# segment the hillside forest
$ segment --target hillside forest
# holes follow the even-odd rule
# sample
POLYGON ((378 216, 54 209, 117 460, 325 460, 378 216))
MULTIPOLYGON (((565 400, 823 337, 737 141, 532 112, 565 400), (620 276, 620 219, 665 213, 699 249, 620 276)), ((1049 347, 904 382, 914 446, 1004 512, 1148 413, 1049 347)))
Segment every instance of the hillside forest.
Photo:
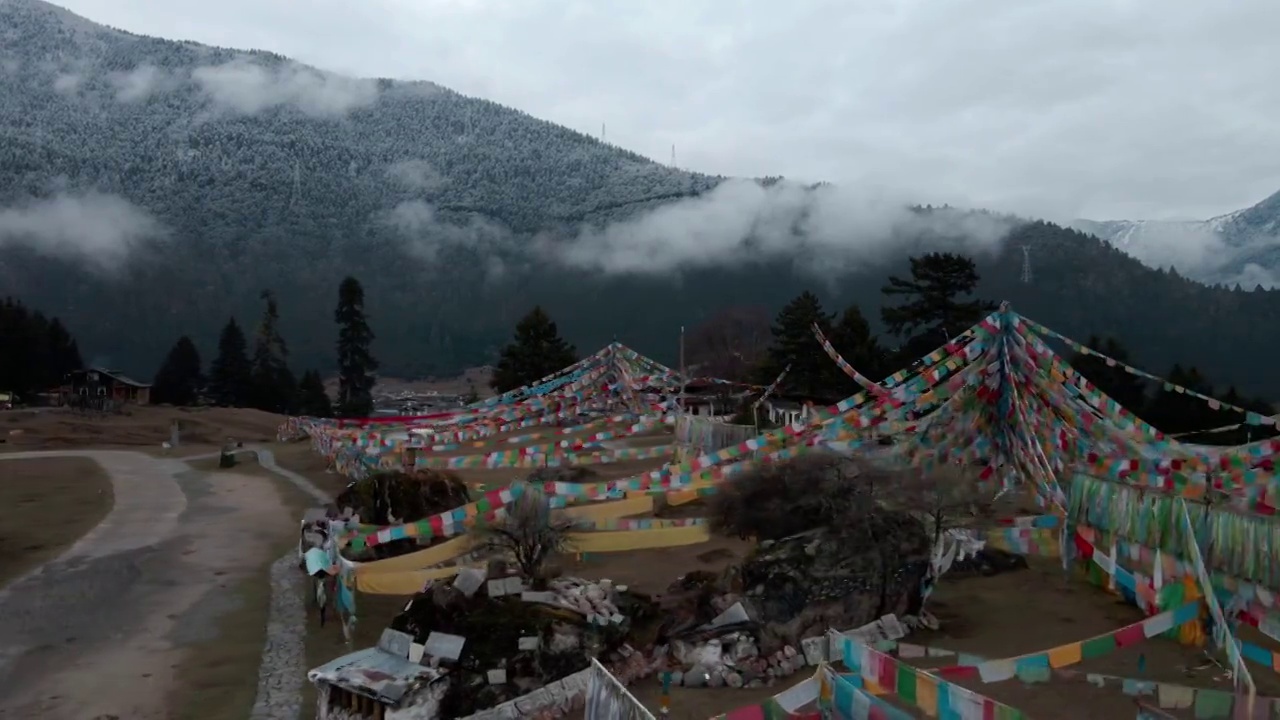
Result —
MULTIPOLYGON (((976 295, 980 280, 975 263, 965 256, 933 252, 911 259, 907 276, 891 276, 880 291, 890 299, 881 312, 881 323, 897 332, 877 335, 860 306, 850 305, 835 313, 826 310, 817 294, 804 290, 773 316, 762 306, 726 308, 688 331, 686 341, 689 373, 760 386, 772 384, 786 370, 775 397, 832 404, 861 390, 824 354, 811 329, 816 324, 840 354, 865 376, 878 381, 938 347, 994 310, 997 304, 976 295)), ((279 330, 279 301, 271 291, 261 292, 262 312, 250 340, 236 318, 229 318, 218 335, 218 352, 206 369, 190 336, 180 336, 163 359, 153 381, 152 398, 155 403, 257 408, 268 412, 319 417, 367 417, 371 412, 377 365, 369 347, 375 336, 365 312, 363 287, 351 276, 340 282, 334 313, 334 364, 339 367, 337 401, 327 394, 321 373, 312 367, 296 377, 291 367, 288 346, 279 330)), ((1262 439, 1270 428, 1237 427, 1245 420, 1239 412, 1211 409, 1204 403, 1107 364, 1096 355, 1085 356, 1072 354, 1069 362, 1101 390, 1156 427, 1194 443, 1230 445, 1262 439)), ((58 388, 67 373, 82 366, 77 344, 59 321, 7 298, 0 306, 0 337, 22 339, 0 345, 0 389, 29 399, 58 388)), ((577 349, 561 336, 557 324, 543 307, 534 307, 517 323, 511 340, 500 352, 490 387, 499 394, 532 383, 579 360, 577 349)), ((1168 381, 1254 412, 1272 414, 1269 402, 1245 396, 1231 385, 1216 385, 1195 365, 1174 364, 1165 375, 1168 381)), ((1085 345, 1107 357, 1129 364, 1129 350, 1115 337, 1092 337, 1085 345)))
MULTIPOLYGON (((1166 368, 1178 361, 1242 392, 1280 399, 1280 381, 1268 362, 1280 352, 1280 340, 1264 319, 1280 315, 1280 291, 1204 286, 1171 271, 1148 268, 1096 237, 1043 222, 1004 218, 1009 229, 984 253, 967 252, 960 228, 990 218, 977 211, 922 207, 896 236, 878 239, 897 256, 816 277, 812 268, 839 265, 813 253, 738 260, 759 238, 748 234, 717 263, 665 272, 614 272, 530 260, 531 247, 562 249, 576 240, 634 226, 678 203, 703 203, 728 179, 674 168, 517 110, 428 83, 340 77, 273 55, 146 37, 104 27, 37 0, 0 2, 0 26, 9 31, 0 47, 0 67, 22 68, 0 77, 0 206, 25 218, 53 208, 112 220, 92 224, 94 253, 50 252, 40 238, 20 238, 0 245, 0 286, 5 294, 54 317, 78 340, 83 359, 140 377, 153 376, 177 337, 187 335, 198 352, 211 355, 229 316, 255 319, 262 310, 261 290, 271 287, 292 364, 330 375, 338 370, 329 303, 315 303, 348 276, 361 277, 367 304, 380 310, 373 354, 388 377, 446 376, 497 358, 514 324, 536 304, 557 320, 567 341, 581 348, 601 347, 615 338, 663 363, 676 364, 678 330, 759 305, 772 312, 808 289, 827 307, 858 306, 876 335, 896 332, 884 323, 884 277, 909 273, 908 256, 933 251, 971 254, 980 276, 976 292, 1072 337, 1109 336, 1123 342, 1139 365, 1166 368), (271 91, 253 103, 219 92, 226 80, 252 73, 271 91), (1035 280, 1022 281, 1023 246, 1030 247, 1035 280)), ((857 226, 839 230, 852 244, 860 241, 857 226)), ((761 188, 783 186, 784 178, 764 178, 761 188)), ((672 228, 677 239, 694 237, 686 228, 672 228)), ((816 204, 820 187, 802 186, 816 204)))

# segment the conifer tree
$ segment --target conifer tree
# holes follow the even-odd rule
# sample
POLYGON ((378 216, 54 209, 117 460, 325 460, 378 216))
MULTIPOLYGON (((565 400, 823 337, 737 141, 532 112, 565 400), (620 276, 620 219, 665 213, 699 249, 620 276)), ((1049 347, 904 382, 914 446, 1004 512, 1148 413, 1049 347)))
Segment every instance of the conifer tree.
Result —
POLYGON ((955 254, 934 252, 910 258, 911 278, 905 280, 892 275, 881 291, 889 299, 899 297, 906 301, 902 305, 882 307, 882 318, 888 330, 893 334, 907 337, 904 350, 908 356, 898 360, 903 361, 915 360, 976 324, 996 308, 996 304, 978 299, 962 300, 974 292, 980 278, 974 263, 970 258, 955 254))
POLYGON ((330 398, 328 395, 319 372, 315 370, 307 370, 299 381, 296 413, 303 416, 323 418, 332 417, 334 413, 330 398))
POLYGON ((497 393, 504 393, 534 382, 575 363, 578 359, 575 348, 559 336, 556 324, 540 306, 536 307, 516 324, 513 341, 502 350, 490 384, 497 393))
POLYGON ((234 317, 231 317, 221 330, 218 346, 218 353, 210 367, 209 380, 209 392, 215 404, 226 407, 245 407, 249 405, 251 381, 251 366, 247 354, 247 342, 244 334, 234 317))
POLYGON ((273 292, 266 290, 260 296, 265 302, 264 312, 257 331, 251 365, 250 406, 268 412, 286 414, 290 412, 296 395, 296 381, 287 364, 288 352, 286 345, 278 330, 279 316, 277 303, 273 292))
POLYGON ((204 387, 201 360, 197 349, 189 337, 184 335, 180 337, 168 353, 153 381, 150 400, 154 403, 187 406, 194 405, 204 387))
MULTIPOLYGON (((1125 370, 1118 365, 1108 365, 1106 360, 1094 354, 1085 354, 1077 352, 1068 359, 1069 364, 1094 386, 1131 412, 1145 419, 1148 404, 1147 383, 1144 379, 1125 370)), ((1128 351, 1116 338, 1091 336, 1086 346, 1120 363, 1127 364, 1131 362, 1128 351)))
MULTIPOLYGON (((1205 401, 1188 394, 1167 390, 1158 385, 1148 405, 1146 413, 1151 424, 1165 433, 1172 434, 1211 429, 1215 425, 1216 413, 1205 401)), ((1211 397, 1213 390, 1210 382, 1195 367, 1185 368, 1176 362, 1165 378, 1168 383, 1211 397)))
POLYGON ((360 282, 353 277, 347 277, 340 284, 334 318, 339 327, 337 350, 339 381, 337 412, 340 417, 367 417, 373 413, 372 391, 375 383, 375 372, 378 366, 371 353, 371 344, 375 336, 368 323, 364 311, 364 292, 360 282))
POLYGON ((0 393, 17 393, 20 397, 50 390, 62 384, 69 373, 83 367, 78 345, 58 318, 50 318, 37 311, 33 311, 18 301, 9 298, 0 303, 0 393))
POLYGON ((771 383, 786 368, 790 365, 779 393, 808 399, 825 400, 839 392, 832 387, 831 360, 823 350, 811 329, 816 323, 824 334, 830 335, 832 318, 823 308, 820 300, 813 292, 805 291, 791 301, 778 313, 771 331, 773 338, 756 380, 762 385, 771 383))
MULTIPOLYGON (((849 305, 831 328, 829 342, 854 369, 873 381, 879 381, 887 372, 884 350, 872 332, 868 322, 857 305, 849 305)), ((840 400, 864 389, 833 362, 829 362, 834 387, 839 390, 840 400)))

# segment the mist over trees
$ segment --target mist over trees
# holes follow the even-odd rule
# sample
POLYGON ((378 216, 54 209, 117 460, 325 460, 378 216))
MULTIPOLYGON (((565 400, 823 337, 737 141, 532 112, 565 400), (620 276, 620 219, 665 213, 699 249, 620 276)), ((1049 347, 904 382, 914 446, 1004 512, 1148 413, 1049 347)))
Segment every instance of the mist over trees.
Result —
MULTIPOLYGON (((790 262, 736 263, 727 251, 724 265, 658 275, 569 272, 504 262, 500 278, 487 269, 545 233, 558 243, 591 226, 634 220, 675 200, 703 197, 723 179, 679 170, 495 103, 465 97, 428 83, 352 83, 355 93, 336 93, 338 107, 271 96, 269 113, 230 113, 190 77, 238 59, 262 66, 265 93, 279 88, 278 59, 125 34, 73 21, 55 7, 13 2, 0 4, 0 25, 13 30, 4 50, 23 65, 22 73, 0 73, 0 144, 0 204, 31 197, 67 203, 79 210, 110 209, 131 220, 131 232, 102 235, 115 252, 133 241, 146 262, 124 261, 114 274, 86 268, 84 255, 47 256, 11 243, 0 249, 5 292, 64 321, 89 359, 100 353, 132 376, 152 377, 174 338, 187 334, 202 348, 234 314, 252 334, 263 287, 272 287, 285 309, 279 323, 295 367, 335 372, 331 304, 319 303, 345 275, 364 278, 368 306, 377 308, 379 371, 390 377, 444 376, 488 362, 510 334, 510 311, 540 305, 565 327, 566 340, 582 348, 600 348, 616 335, 632 347, 672 366, 677 362, 676 329, 690 323, 690 307, 708 314, 722 308, 761 306, 770 316, 805 289, 830 289, 822 298, 834 316, 855 305, 879 332, 880 287, 888 274, 906 277, 905 256, 817 278, 790 262), (150 67, 158 80, 146 102, 121 102, 112 81, 150 67), (494 229, 511 243, 482 250, 430 241, 455 235, 459 228, 494 229), (178 240, 162 247, 145 238, 149 224, 178 240), (156 127, 185 127, 180 144, 156 127), (58 80, 73 72, 82 82, 71 90, 58 80), (68 192, 49 196, 61 177, 68 192)), ((1280 383, 1266 361, 1280 354, 1280 336, 1264 331, 1266 319, 1280 314, 1280 291, 1239 292, 1197 284, 1176 273, 1153 270, 1094 237, 1047 223, 1014 224, 1004 242, 974 257, 981 277, 976 295, 994 301, 1010 300, 1017 311, 1073 337, 1114 335, 1144 367, 1195 366, 1218 382, 1280 398, 1280 383), (1021 282, 1022 244, 1032 248, 1035 282, 1021 282)), ((926 220, 940 209, 916 208, 930 228, 947 225, 926 220)), ((928 234, 901 238, 903 248, 915 248, 928 234)), ((940 232, 938 249, 953 240, 940 232)), ((95 234, 113 223, 94 223, 95 234)))

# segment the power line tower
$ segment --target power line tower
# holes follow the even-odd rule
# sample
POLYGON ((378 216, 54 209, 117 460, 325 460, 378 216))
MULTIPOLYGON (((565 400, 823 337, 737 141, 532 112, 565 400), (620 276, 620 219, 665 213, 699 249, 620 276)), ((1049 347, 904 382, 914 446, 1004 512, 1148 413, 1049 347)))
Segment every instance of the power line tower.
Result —
POLYGON ((1025 284, 1030 284, 1033 278, 1030 251, 1032 246, 1028 245, 1021 246, 1023 252, 1024 258, 1021 277, 1021 281, 1025 284))
POLYGON ((671 153, 671 159, 670 164, 672 168, 677 168, 676 153, 676 149, 675 144, 672 144, 671 153))
POLYGON ((293 165, 293 188, 289 207, 292 209, 297 203, 300 193, 300 171, 298 162, 295 158, 293 165))

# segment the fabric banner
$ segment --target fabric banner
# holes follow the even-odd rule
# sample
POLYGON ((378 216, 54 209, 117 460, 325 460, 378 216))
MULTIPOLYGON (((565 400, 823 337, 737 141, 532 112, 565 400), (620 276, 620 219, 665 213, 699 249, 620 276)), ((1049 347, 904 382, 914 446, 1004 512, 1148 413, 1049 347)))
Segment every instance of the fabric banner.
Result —
POLYGON ((585 720, 655 720, 654 716, 630 694, 620 682, 604 666, 592 657, 585 707, 585 720))
MULTIPOLYGON (((1052 670, 1052 677, 1039 678, 1028 675, 1019 675, 1020 679, 1028 683, 1052 680, 1083 682, 1098 688, 1110 687, 1118 689, 1126 695, 1147 706, 1174 710, 1192 708, 1198 720, 1228 720, 1247 707, 1243 698, 1236 698, 1230 690, 1196 687, 1139 678, 1126 677, 1058 668, 1052 670)), ((959 658, 958 665, 977 666, 987 659, 949 649, 895 641, 880 641, 873 644, 877 650, 892 654, 901 659, 917 659, 959 658)), ((1257 697, 1255 706, 1265 718, 1280 717, 1280 698, 1257 697)))
MULTIPOLYGON (((972 718, 988 718, 1004 720, 1025 720, 1026 716, 1021 711, 931 674, 937 671, 927 671, 914 668, 847 635, 831 630, 828 635, 832 659, 841 661, 864 685, 872 694, 891 693, 922 711, 926 715, 944 720, 968 720, 972 718)), ((864 717, 875 717, 869 708, 866 715, 846 715, 860 720, 864 717)), ((851 700, 859 702, 857 712, 861 712, 859 699, 855 695, 851 700)), ((837 696, 836 706, 842 702, 837 696)))

